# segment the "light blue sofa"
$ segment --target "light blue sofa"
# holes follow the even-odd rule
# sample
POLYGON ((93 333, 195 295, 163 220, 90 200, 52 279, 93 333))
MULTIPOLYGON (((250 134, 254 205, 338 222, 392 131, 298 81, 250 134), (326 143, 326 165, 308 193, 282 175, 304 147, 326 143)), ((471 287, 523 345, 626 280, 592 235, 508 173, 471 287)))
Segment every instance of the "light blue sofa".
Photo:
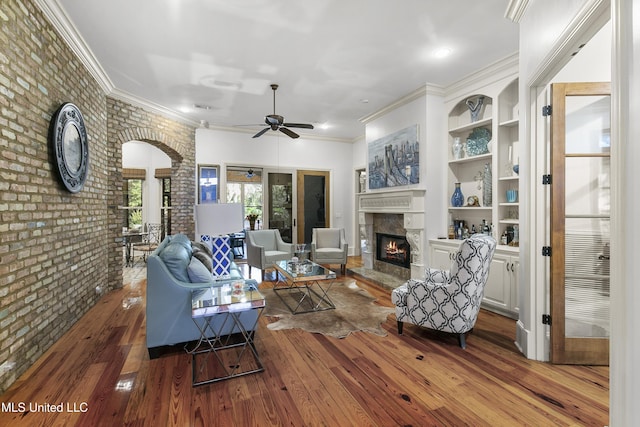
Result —
MULTIPOLYGON (((243 277, 236 264, 232 262, 231 279, 222 281, 214 281, 213 276, 194 269, 196 262, 192 264, 193 250, 191 242, 186 235, 179 234, 172 236, 167 236, 148 258, 147 265, 146 321, 146 340, 150 358, 159 357, 161 348, 200 339, 201 333, 191 318, 191 290, 213 286, 221 286, 243 277)), ((252 331, 258 314, 256 310, 241 313, 240 319, 243 325, 248 331, 252 331)), ((222 329, 222 335, 240 332, 229 318, 222 329)), ((218 330, 225 316, 221 315, 213 323, 215 329, 218 330)), ((257 282, 249 280, 251 282, 257 287, 257 282)))

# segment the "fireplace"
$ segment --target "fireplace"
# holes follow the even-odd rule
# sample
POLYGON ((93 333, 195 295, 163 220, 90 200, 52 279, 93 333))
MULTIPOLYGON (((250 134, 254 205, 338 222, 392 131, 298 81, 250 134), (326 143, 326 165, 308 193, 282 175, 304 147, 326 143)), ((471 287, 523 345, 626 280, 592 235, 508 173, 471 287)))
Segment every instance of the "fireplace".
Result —
POLYGON ((376 260, 410 269, 410 246, 405 236, 382 233, 376 233, 376 260))
POLYGON ((426 241, 425 232, 425 218, 427 210, 425 199, 426 191, 416 189, 406 190, 375 192, 358 195, 358 221, 360 232, 363 266, 363 271, 370 270, 406 280, 411 278, 419 279, 424 277, 424 249, 426 241), (410 253, 406 257, 406 264, 401 266, 376 259, 378 254, 377 233, 388 234, 394 236, 402 236, 409 244, 410 253))

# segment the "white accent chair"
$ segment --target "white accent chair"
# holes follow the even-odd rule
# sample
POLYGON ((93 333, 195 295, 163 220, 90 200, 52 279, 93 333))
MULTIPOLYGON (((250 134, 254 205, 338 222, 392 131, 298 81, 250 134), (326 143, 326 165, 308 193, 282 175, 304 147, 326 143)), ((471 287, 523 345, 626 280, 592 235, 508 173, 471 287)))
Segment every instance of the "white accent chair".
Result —
POLYGON ((262 270, 262 281, 264 281, 265 274, 265 269, 272 267, 275 262, 282 260, 289 260, 293 257, 294 249, 294 245, 283 241, 278 229, 267 229, 265 230, 254 230, 246 232, 247 260, 249 267, 249 278, 251 275, 251 267, 255 267, 262 270))
POLYGON ((476 322, 483 296, 484 288, 488 278, 490 266, 496 246, 495 238, 485 235, 474 235, 462 242, 459 250, 455 255, 450 270, 427 268, 425 280, 411 279, 401 286, 392 291, 392 301, 396 306, 396 313, 398 333, 402 334, 403 322, 407 322, 420 326, 449 333, 457 334, 460 347, 466 348, 465 335, 472 330, 476 322))
POLYGON ((348 245, 346 241, 344 229, 332 228, 312 228, 311 259, 315 263, 323 265, 336 264, 341 264, 341 273, 345 275, 348 250, 348 245))

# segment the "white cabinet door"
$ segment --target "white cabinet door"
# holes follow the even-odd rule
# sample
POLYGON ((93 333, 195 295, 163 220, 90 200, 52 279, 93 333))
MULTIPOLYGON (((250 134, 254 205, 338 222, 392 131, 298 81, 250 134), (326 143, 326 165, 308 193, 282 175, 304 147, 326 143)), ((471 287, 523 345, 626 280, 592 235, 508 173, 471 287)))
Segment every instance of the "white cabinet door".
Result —
POLYGON ((515 313, 519 313, 518 298, 518 280, 519 260, 519 256, 510 256, 510 273, 511 303, 511 310, 515 313))
POLYGON ((449 270, 451 266, 452 260, 452 254, 456 252, 449 246, 444 246, 432 245, 430 263, 429 267, 438 269, 449 270))
MULTIPOLYGON (((518 297, 517 293, 518 279, 519 256, 512 251, 498 249, 494 254, 491 265, 488 280, 484 291, 483 308, 517 319, 518 309, 518 297)), ((430 263, 429 267, 447 270, 451 268, 452 258, 458 250, 461 241, 449 240, 432 240, 430 244, 430 263)))
POLYGON ((510 311, 511 306, 510 289, 510 257, 503 254, 495 253, 490 268, 489 277, 485 286, 483 303, 499 309, 502 311, 510 311))

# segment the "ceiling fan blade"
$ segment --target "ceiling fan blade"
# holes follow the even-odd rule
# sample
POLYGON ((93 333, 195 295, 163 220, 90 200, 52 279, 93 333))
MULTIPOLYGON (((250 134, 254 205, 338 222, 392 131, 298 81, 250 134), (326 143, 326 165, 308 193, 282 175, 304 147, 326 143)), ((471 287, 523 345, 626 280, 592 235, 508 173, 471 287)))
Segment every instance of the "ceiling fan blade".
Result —
POLYGON ((266 127, 254 135, 252 138, 257 138, 264 134, 265 133, 271 128, 267 127, 266 127))
POLYGON ((280 127, 280 129, 279 130, 287 135, 292 138, 299 138, 299 135, 292 131, 284 127, 280 127))
POLYGON ((291 127, 295 128, 314 129, 314 126, 310 124, 296 123, 284 123, 283 126, 291 127))

